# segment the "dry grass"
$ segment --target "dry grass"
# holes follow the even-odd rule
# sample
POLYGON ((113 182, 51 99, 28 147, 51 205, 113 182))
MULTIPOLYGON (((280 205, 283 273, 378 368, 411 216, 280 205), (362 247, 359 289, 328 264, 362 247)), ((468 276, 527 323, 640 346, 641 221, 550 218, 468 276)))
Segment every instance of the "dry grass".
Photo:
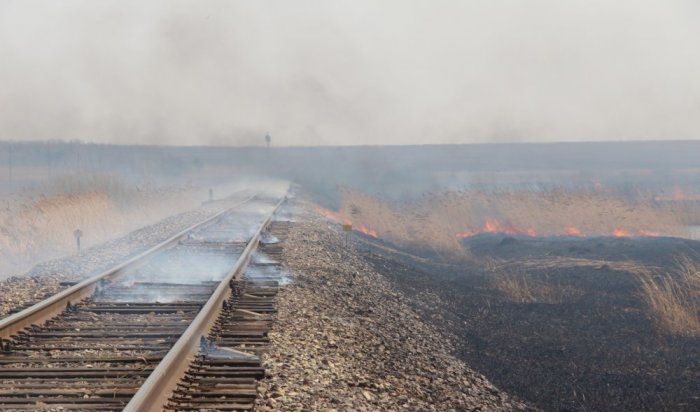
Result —
POLYGON ((660 208, 650 203, 630 201, 610 193, 582 192, 571 192, 563 190, 503 192, 487 192, 481 191, 428 193, 420 198, 405 204, 391 203, 355 190, 344 188, 341 192, 341 211, 355 222, 376 230, 380 236, 406 246, 424 246, 429 245, 435 249, 457 253, 461 248, 457 233, 468 231, 477 231, 483 228, 488 218, 507 226, 533 230, 539 235, 564 235, 568 228, 576 228, 585 235, 611 235, 615 229, 620 228, 632 234, 651 233, 687 237, 688 233, 672 210, 660 208))
POLYGON ((516 270, 507 273, 501 272, 491 274, 490 281, 491 286, 501 292, 512 302, 525 304, 536 303, 542 303, 555 304, 560 303, 567 299, 581 294, 581 291, 569 285, 558 284, 553 282, 537 279, 529 275, 525 272, 516 270))
POLYGON ((543 270, 549 269, 568 268, 578 268, 605 269, 636 274, 650 274, 659 268, 644 265, 638 262, 629 260, 617 261, 559 256, 553 256, 549 257, 520 259, 516 261, 492 261, 490 265, 493 271, 507 271, 515 267, 519 268, 543 270))
POLYGON ((584 292, 572 286, 549 281, 539 280, 527 274, 527 270, 541 270, 568 268, 579 268, 597 270, 608 270, 628 273, 640 276, 650 277, 660 268, 644 265, 638 262, 628 260, 622 261, 613 261, 570 257, 552 256, 553 257, 532 258, 513 260, 503 260, 492 258, 480 258, 479 263, 486 272, 490 274, 490 285, 503 293, 513 302, 522 303, 560 303, 567 299, 580 295, 584 292))
POLYGON ((417 215, 411 211, 383 201, 369 195, 345 189, 341 191, 341 210, 344 215, 350 217, 355 225, 362 225, 377 231, 379 237, 408 248, 429 249, 441 254, 449 254, 453 257, 465 257, 469 253, 461 246, 460 241, 455 235, 456 231, 450 230, 443 225, 430 220, 430 216, 423 216, 417 215))
POLYGON ((117 175, 96 173, 83 174, 85 175, 65 174, 60 174, 55 176, 42 187, 38 190, 42 195, 50 197, 91 193, 99 193, 107 195, 112 203, 118 207, 129 207, 135 204, 138 204, 156 194, 162 189, 152 183, 146 182, 131 182, 117 175))
POLYGON ((170 215, 197 207, 204 197, 195 190, 191 190, 129 185, 119 178, 107 175, 95 175, 75 176, 68 175, 55 178, 43 193, 19 198, 13 208, 0 208, 0 278, 8 274, 24 271, 37 262, 74 253, 77 249, 73 231, 80 228, 84 234, 80 244, 85 248, 95 245, 170 215))
POLYGON ((649 307, 653 319, 658 328, 665 333, 674 335, 700 337, 700 264, 695 260, 685 256, 678 260, 676 268, 670 273, 655 276, 648 273, 638 275, 642 286, 642 297, 649 307))
POLYGON ((582 292, 573 287, 540 280, 528 275, 525 270, 532 269, 538 270, 567 267, 575 267, 611 270, 633 274, 638 278, 641 284, 641 297, 647 305, 655 325, 662 333, 681 336, 700 337, 700 261, 684 256, 677 260, 675 268, 667 273, 662 273, 661 268, 648 266, 632 261, 608 261, 589 259, 558 257, 531 259, 516 261, 483 260, 483 268, 491 274, 490 285, 504 294, 510 300, 517 303, 560 303, 582 292))
POLYGON ((9 270, 23 269, 32 262, 75 252, 74 230, 79 228, 84 231, 83 246, 88 245, 112 235, 117 227, 126 223, 106 194, 100 193, 83 193, 77 194, 42 197, 24 204, 16 211, 0 210, 0 277, 9 270))

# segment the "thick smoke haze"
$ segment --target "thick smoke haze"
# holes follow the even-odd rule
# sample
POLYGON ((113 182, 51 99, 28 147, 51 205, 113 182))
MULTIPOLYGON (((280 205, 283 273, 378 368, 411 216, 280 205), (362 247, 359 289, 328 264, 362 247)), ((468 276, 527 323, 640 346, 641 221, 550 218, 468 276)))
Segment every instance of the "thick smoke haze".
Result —
POLYGON ((177 1, 0 1, 0 140, 76 139, 112 143, 258 145, 268 130, 276 145, 412 144, 530 141, 697 139, 700 135, 700 4, 695 1, 561 1, 492 1, 177 1))

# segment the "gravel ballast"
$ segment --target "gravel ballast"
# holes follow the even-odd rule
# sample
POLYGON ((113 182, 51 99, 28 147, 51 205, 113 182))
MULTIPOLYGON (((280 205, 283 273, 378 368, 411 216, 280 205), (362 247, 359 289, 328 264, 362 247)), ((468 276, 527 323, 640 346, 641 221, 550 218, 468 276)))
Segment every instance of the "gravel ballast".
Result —
POLYGON ((454 345, 411 309, 406 297, 398 291, 380 274, 374 271, 354 250, 352 242, 346 248, 345 237, 339 227, 308 213, 298 215, 284 247, 284 262, 295 281, 284 287, 278 296, 278 317, 270 334, 271 346, 265 357, 269 378, 259 384, 258 410, 511 410, 525 407, 494 386, 484 377, 453 356, 454 345))

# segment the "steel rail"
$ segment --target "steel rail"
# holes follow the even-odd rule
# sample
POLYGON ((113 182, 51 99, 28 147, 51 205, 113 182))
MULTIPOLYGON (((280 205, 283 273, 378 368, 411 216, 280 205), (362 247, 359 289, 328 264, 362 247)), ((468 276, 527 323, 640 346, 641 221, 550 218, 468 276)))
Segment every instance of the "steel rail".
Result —
POLYGON ((124 412, 162 411, 176 386, 187 370, 198 351, 201 337, 207 335, 222 310, 223 303, 231 294, 230 281, 240 277, 258 246, 261 235, 271 222, 275 213, 286 199, 286 194, 278 203, 250 240, 240 257, 218 286, 214 292, 189 326, 142 385, 123 410, 124 412))
POLYGON ((240 206, 254 199, 258 194, 254 194, 242 201, 218 213, 213 216, 191 226, 155 246, 112 268, 93 276, 34 305, 0 320, 0 340, 8 338, 32 325, 39 325, 63 312, 68 304, 74 304, 92 295, 103 280, 114 280, 127 272, 144 264, 159 252, 175 245, 192 231, 212 224, 233 208, 240 206))

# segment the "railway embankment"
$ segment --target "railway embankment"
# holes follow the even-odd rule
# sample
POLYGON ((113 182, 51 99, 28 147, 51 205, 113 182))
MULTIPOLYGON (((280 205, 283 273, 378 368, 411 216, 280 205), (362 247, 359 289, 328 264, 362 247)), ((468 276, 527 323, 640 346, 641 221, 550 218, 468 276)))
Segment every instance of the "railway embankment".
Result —
POLYGON ((352 240, 346 245, 345 236, 339 227, 310 213, 298 212, 283 253, 283 262, 291 273, 292 283, 282 288, 278 296, 278 316, 270 334, 271 346, 264 358, 269 378, 259 384, 258 410, 474 410, 508 410, 525 408, 453 355, 453 343, 411 309, 408 299, 355 252, 352 240))

